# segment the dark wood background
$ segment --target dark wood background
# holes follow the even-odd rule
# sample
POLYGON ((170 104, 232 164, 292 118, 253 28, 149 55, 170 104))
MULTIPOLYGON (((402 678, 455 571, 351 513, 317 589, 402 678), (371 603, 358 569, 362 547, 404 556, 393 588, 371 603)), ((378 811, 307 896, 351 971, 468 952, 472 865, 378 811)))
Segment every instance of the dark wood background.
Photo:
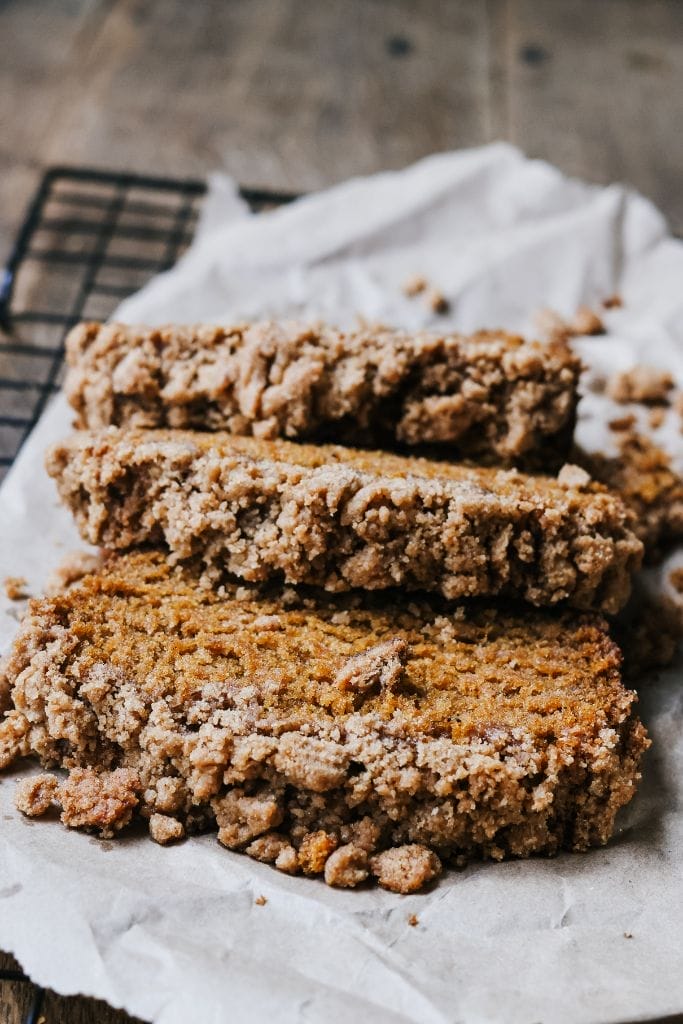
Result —
MULTIPOLYGON (((683 231, 683 2, 667 0, 146 0, 0 0, 0 262, 4 261, 27 202, 45 165, 63 163, 199 178, 216 167, 226 169, 246 184, 296 190, 316 189, 353 175, 402 166, 430 152, 506 139, 574 174, 595 182, 625 181, 650 197, 665 211, 674 230, 683 231)), ((44 1010, 45 1024, 120 1024, 129 1018, 93 1001, 48 996, 44 1010)), ((29 993, 18 985, 0 983, 0 1022, 21 1024, 29 993)))

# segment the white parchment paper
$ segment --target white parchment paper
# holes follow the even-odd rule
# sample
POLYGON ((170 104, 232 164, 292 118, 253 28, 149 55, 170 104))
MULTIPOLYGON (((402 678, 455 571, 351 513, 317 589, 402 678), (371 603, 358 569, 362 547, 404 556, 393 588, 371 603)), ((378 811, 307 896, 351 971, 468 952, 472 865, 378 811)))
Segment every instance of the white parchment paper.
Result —
MULTIPOLYGON (((446 874, 429 894, 402 898, 379 890, 333 891, 320 882, 289 877, 222 849, 210 835, 164 850, 136 832, 121 840, 104 843, 50 821, 30 822, 13 810, 12 796, 19 769, 0 776, 0 948, 13 951, 33 978, 63 993, 85 992, 162 1024, 312 1022, 316 1024, 490 1022, 604 1022, 650 1019, 683 1011, 683 663, 641 686, 642 714, 654 741, 638 796, 620 819, 618 834, 606 849, 544 861, 480 864, 446 874)), ((548 305, 567 316, 618 291, 625 305, 605 314, 610 336, 576 343, 596 375, 642 362, 670 368, 683 386, 683 245, 669 237, 663 217, 646 200, 618 186, 601 189, 568 180, 547 164, 531 161, 509 146, 434 156, 402 172, 354 180, 275 212, 250 216, 225 177, 215 176, 197 240, 179 265, 122 305, 119 317, 132 322, 205 321, 272 316, 322 317, 346 325, 358 314, 393 325, 470 328, 501 326, 528 332, 535 311, 548 305), (400 285, 415 272, 424 274, 452 303, 448 317, 436 317, 421 299, 406 299, 400 285)), ((48 571, 81 544, 42 467, 43 448, 68 430, 69 414, 58 397, 24 448, 0 495, 0 576, 23 575, 38 594, 48 571)), ((601 444, 613 406, 593 393, 583 403, 578 437, 589 446, 601 444)), ((22 607, 1 597, 0 644, 8 648, 22 607)), ((656 436, 682 462, 683 444, 677 418, 672 412, 656 436)))

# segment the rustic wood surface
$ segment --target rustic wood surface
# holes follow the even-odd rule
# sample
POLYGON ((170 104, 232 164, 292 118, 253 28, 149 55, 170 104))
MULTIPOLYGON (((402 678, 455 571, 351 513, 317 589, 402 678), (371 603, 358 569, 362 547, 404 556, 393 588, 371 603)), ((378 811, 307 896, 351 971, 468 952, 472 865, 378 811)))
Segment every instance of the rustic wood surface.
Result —
MULTIPOLYGON (((428 153, 505 138, 569 172, 595 182, 624 181, 651 197, 666 213, 674 229, 683 232, 683 191, 677 187, 683 160, 683 4, 674 0, 437 0, 63 0, 5 0, 0 5, 0 262, 4 261, 27 202, 45 165, 61 163, 184 176, 202 176, 213 168, 224 168, 246 183, 284 189, 316 189, 354 174, 401 166, 428 153)), ((96 1001, 47 995, 43 1012, 46 1024, 118 1024, 130 1019, 96 1001)), ((0 982, 0 1022, 21 1024, 28 1008, 29 988, 0 982)), ((0 967, 11 966, 11 958, 0 954, 0 967)))

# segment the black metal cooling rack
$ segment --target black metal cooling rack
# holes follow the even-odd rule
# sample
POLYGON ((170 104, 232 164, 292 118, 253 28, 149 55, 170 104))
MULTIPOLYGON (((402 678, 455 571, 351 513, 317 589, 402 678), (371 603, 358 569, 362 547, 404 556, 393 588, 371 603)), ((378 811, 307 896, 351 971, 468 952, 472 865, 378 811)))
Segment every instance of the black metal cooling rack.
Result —
MULTIPOLYGON (((0 480, 4 476, 51 396, 58 388, 63 364, 64 339, 69 329, 82 319, 105 320, 121 300, 138 289, 155 274, 172 266, 192 239, 205 189, 204 182, 114 173, 76 168, 54 167, 45 172, 22 225, 0 283, 0 480)), ((255 212, 291 201, 295 195, 243 187, 240 192, 255 212)))
MULTIPOLYGON (((171 179, 76 168, 56 167, 46 170, 25 217, 0 281, 0 480, 4 476, 61 380, 65 335, 80 319, 105 320, 121 300, 143 286, 151 277, 173 265, 192 239, 205 189, 203 181, 171 179)), ((38 1024, 45 992, 19 970, 0 970, 0 982, 23 982, 33 987, 25 1024, 38 1024)), ((242 187, 239 191, 255 213, 296 199, 294 194, 242 187)))

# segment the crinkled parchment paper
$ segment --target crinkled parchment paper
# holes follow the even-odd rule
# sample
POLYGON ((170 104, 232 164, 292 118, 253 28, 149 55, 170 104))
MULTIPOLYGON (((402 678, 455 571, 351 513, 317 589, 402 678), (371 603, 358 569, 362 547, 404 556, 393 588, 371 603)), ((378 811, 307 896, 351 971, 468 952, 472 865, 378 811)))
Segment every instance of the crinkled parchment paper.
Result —
MULTIPOLYGON (((33 978, 62 992, 94 994, 147 1019, 172 1024, 191 1022, 420 1022, 596 1022, 645 1019, 683 1011, 683 807, 683 692, 681 665, 641 685, 642 714, 654 739, 640 793, 621 818, 619 831, 607 849, 545 861, 473 865, 461 872, 448 872, 428 894, 402 898, 382 891, 333 891, 316 881, 292 878, 221 848, 211 835, 165 850, 135 832, 114 844, 65 830, 55 821, 29 822, 12 809, 16 771, 0 777, 0 948, 14 951, 33 978)), ((596 188, 568 180, 554 169, 500 145, 435 157, 401 172, 352 181, 275 212, 252 217, 241 208, 227 179, 216 177, 196 243, 179 265, 122 305, 120 318, 151 323, 293 315, 350 324, 356 314, 393 325, 475 328, 487 325, 529 330, 533 312, 547 305, 566 315, 619 291, 625 305, 606 314, 609 336, 578 342, 583 357, 599 374, 642 361, 670 368, 683 386, 683 245, 669 237, 664 220, 646 200, 620 187, 596 188), (400 284, 421 272, 451 300, 450 314, 437 318, 422 300, 405 298, 400 284)), ((50 568, 80 544, 41 467, 44 446, 67 431, 69 416, 61 398, 48 410, 3 488, 0 527, 0 575, 23 575, 37 594, 50 568)), ((615 412, 606 399, 592 395, 583 404, 579 436, 589 446, 601 443, 601 425, 615 412)), ((21 606, 1 599, 0 642, 8 648, 21 606)), ((680 459, 683 442, 674 413, 657 434, 680 459)))

